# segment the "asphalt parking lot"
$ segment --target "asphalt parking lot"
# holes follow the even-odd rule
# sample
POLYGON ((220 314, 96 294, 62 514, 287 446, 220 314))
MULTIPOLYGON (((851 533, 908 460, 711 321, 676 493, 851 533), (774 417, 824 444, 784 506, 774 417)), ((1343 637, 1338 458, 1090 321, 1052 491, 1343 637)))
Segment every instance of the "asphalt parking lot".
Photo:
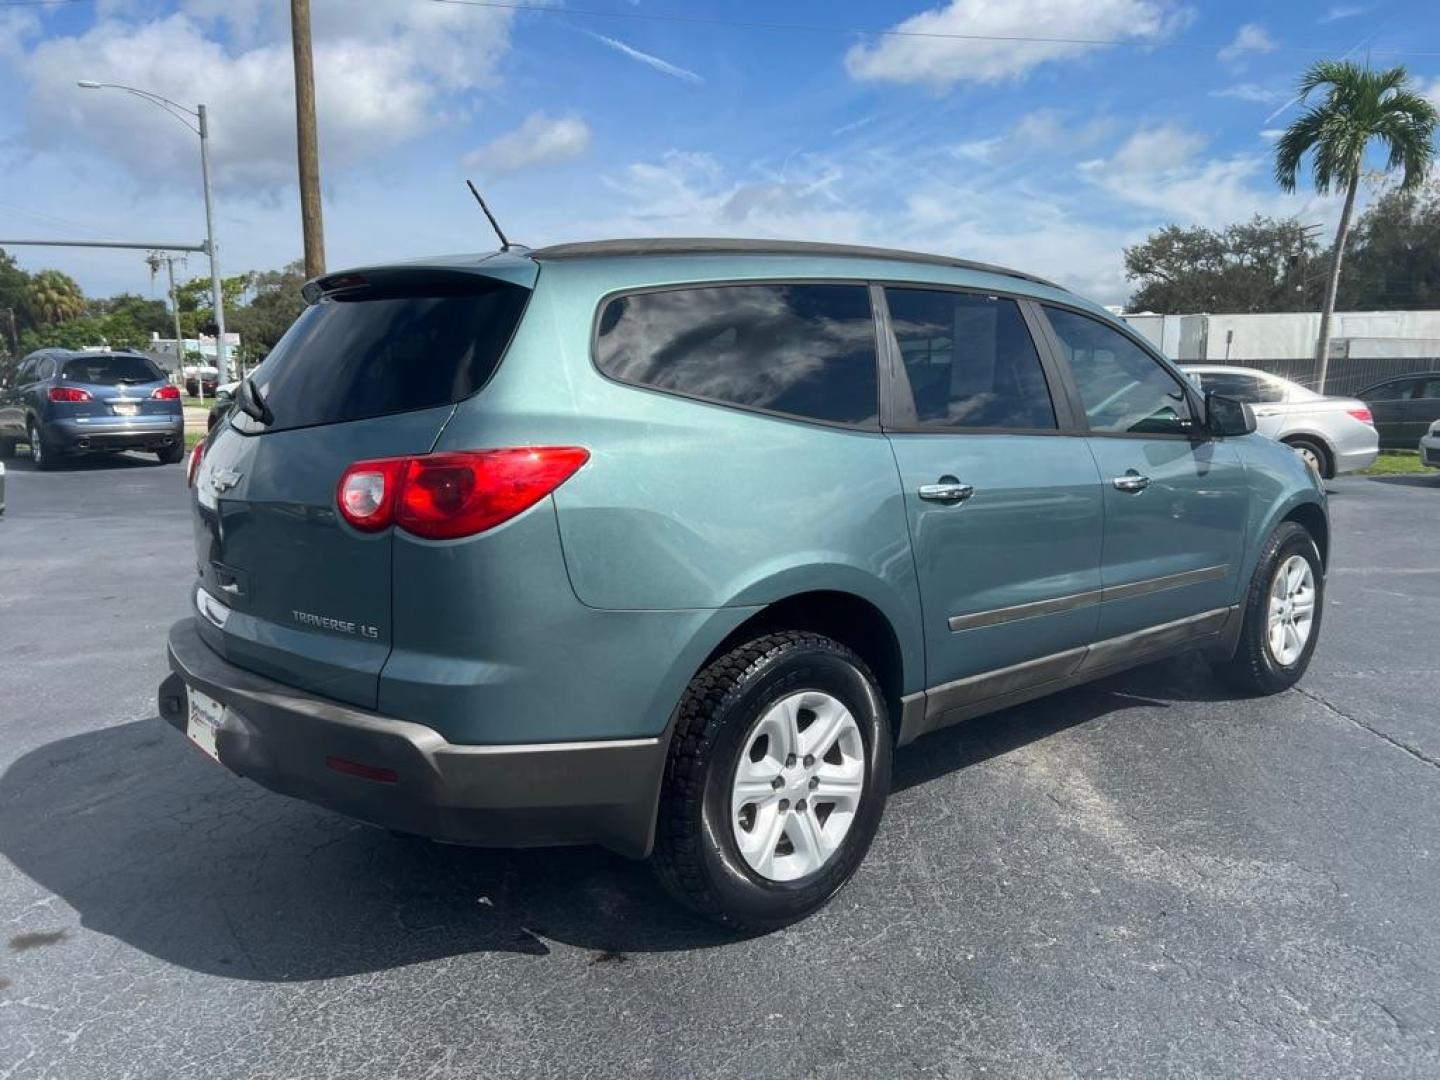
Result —
POLYGON ((870 859, 837 902, 809 922, 768 937, 732 939, 672 908, 642 866, 597 851, 483 852, 405 841, 259 790, 208 762, 154 716, 166 626, 184 614, 194 566, 181 468, 134 458, 42 474, 12 462, 0 553, 0 1079, 162 1077, 932 1076, 951 1077, 1419 1077, 1440 1075, 1440 476, 1346 479, 1331 484, 1336 541, 1321 647, 1301 689, 1261 701, 1230 701, 1194 659, 1163 663, 929 737, 897 757, 896 791, 870 859))

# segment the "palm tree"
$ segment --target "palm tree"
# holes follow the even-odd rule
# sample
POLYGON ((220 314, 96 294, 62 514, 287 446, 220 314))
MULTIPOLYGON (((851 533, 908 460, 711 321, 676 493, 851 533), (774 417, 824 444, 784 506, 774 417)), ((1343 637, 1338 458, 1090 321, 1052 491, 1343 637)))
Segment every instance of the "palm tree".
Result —
POLYGON ((1433 142, 1438 117, 1436 107, 1411 88, 1407 71, 1401 66, 1378 72, 1348 61, 1316 61, 1300 80, 1298 91, 1302 103, 1316 90, 1326 89, 1325 101, 1312 106, 1287 129, 1275 147, 1275 179, 1286 192, 1295 191, 1302 158, 1311 153, 1315 189, 1322 194, 1344 186, 1346 196, 1338 228, 1322 313, 1317 351, 1319 388, 1323 393, 1328 369, 1331 318, 1334 308, 1343 257, 1366 150, 1377 139, 1389 153, 1385 171, 1403 170, 1401 190, 1411 189, 1423 182, 1436 151, 1433 142))
POLYGON ((78 317, 84 312, 84 298, 79 286, 74 280, 60 271, 46 270, 35 273, 26 289, 26 305, 36 324, 57 323, 78 317))

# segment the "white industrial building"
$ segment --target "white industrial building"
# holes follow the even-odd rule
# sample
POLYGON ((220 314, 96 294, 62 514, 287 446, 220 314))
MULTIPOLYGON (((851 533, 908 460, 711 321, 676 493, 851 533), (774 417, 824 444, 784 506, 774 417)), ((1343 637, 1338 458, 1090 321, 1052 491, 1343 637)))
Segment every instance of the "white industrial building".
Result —
MULTIPOLYGON (((1125 313, 1120 316, 1167 355, 1181 363, 1226 363, 1261 368, 1313 386, 1320 317, 1318 312, 1166 315, 1147 313, 1125 313)), ((1415 371, 1440 370, 1440 311, 1406 311, 1336 312, 1331 322, 1331 361, 1326 390, 1345 394, 1387 377, 1415 371)))

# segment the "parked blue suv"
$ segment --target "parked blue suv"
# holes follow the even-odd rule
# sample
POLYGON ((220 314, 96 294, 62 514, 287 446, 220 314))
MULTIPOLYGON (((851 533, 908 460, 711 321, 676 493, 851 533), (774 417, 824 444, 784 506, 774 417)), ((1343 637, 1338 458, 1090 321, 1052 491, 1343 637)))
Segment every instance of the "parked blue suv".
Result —
POLYGON ((180 392, 147 356, 121 351, 66 350, 42 349, 23 357, 12 370, 0 372, 0 456, 10 457, 18 443, 27 444, 36 467, 49 468, 68 455, 135 450, 155 452, 161 463, 176 464, 184 458, 184 422, 180 392))
POLYGON ((1106 311, 1036 277, 944 257, 822 244, 653 239, 583 243, 345 271, 307 284, 307 307, 190 462, 199 575, 192 616, 172 627, 159 713, 213 759, 268 787, 400 832, 477 845, 601 844, 632 857, 653 855, 664 883, 694 909, 735 927, 774 928, 814 912, 854 874, 879 826, 895 750, 936 729, 1183 650, 1202 650, 1241 692, 1279 692, 1304 673, 1318 638, 1329 535, 1324 492, 1290 448, 1258 436, 1246 405, 1200 391, 1106 311))

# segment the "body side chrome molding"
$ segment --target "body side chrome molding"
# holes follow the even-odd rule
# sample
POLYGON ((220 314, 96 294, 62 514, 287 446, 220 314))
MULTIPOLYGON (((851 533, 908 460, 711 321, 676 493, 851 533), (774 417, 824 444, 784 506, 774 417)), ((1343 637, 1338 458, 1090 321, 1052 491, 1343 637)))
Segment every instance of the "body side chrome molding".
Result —
POLYGON ((948 619, 949 629, 954 632, 980 628, 1110 602, 1145 596, 1153 593, 1210 581, 1223 580, 1229 573, 1229 565, 1217 565, 1074 594, 979 612, 953 616, 948 619))

